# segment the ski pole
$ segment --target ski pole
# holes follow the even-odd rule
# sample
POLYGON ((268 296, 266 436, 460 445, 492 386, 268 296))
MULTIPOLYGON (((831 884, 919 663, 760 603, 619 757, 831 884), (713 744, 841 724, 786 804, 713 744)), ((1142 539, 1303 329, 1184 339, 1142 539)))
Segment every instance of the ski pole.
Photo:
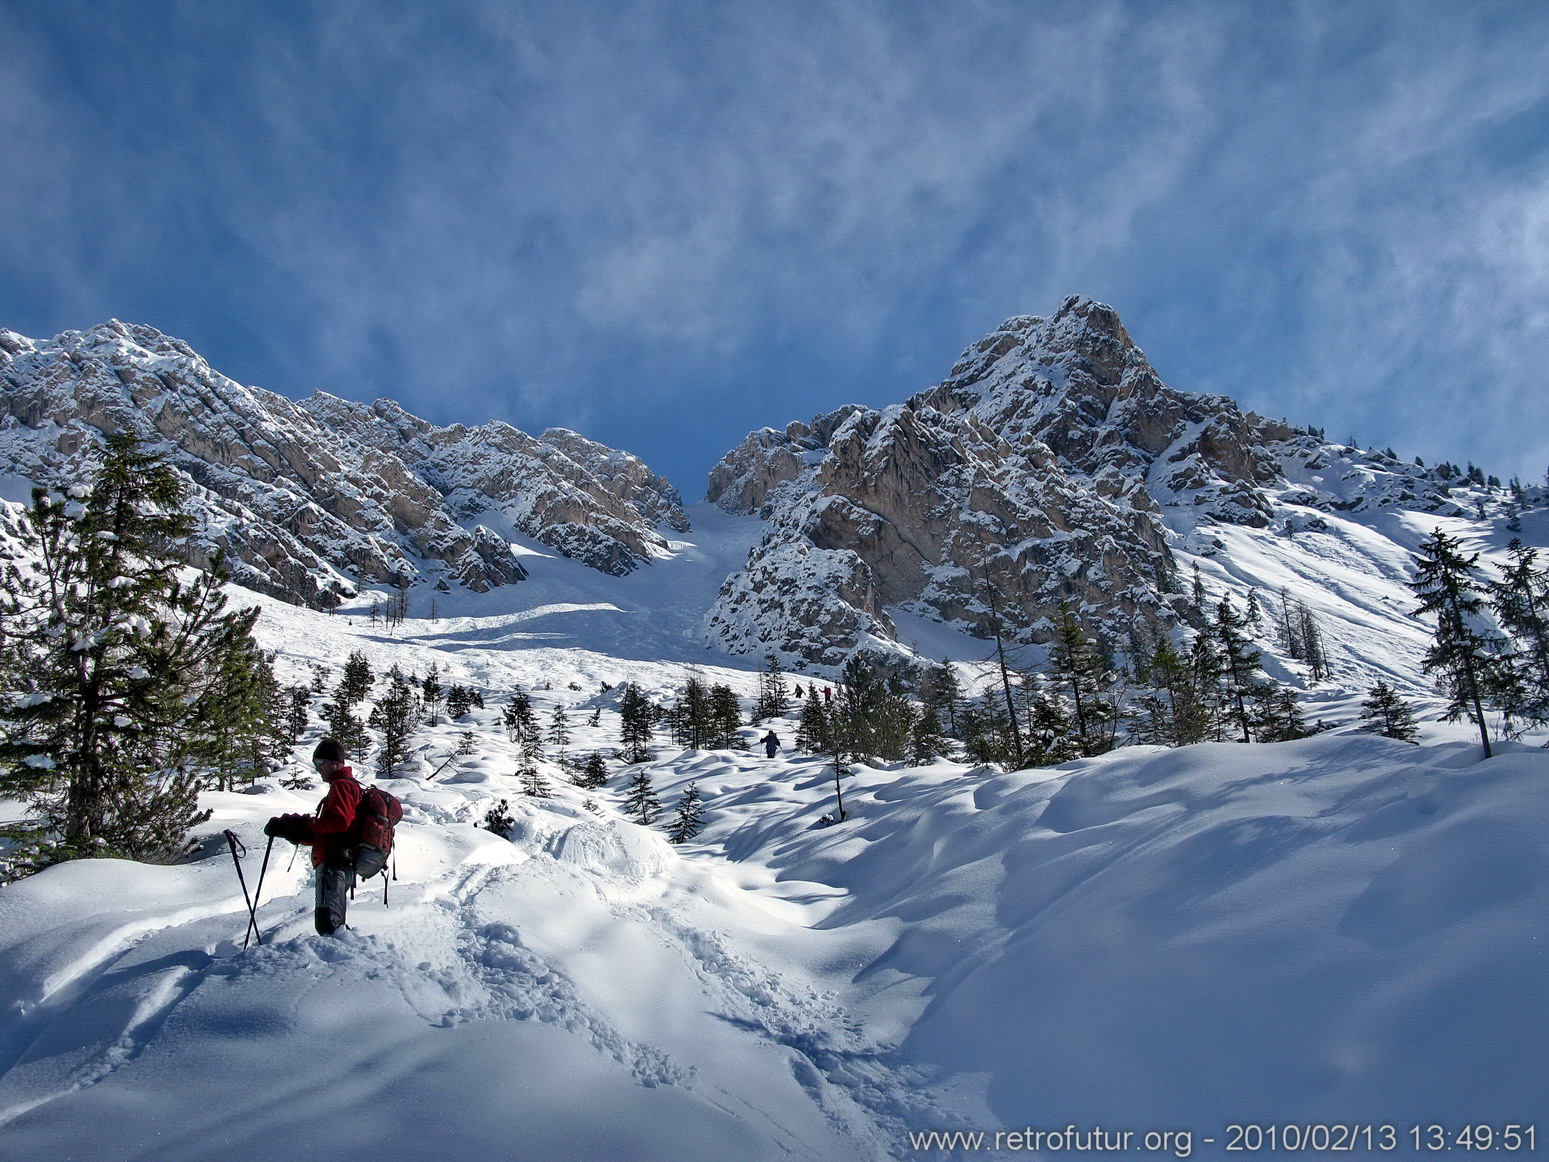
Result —
MULTIPOLYGON (((245 877, 242 870, 238 849, 241 848, 242 855, 246 853, 246 848, 231 829, 226 829, 224 833, 229 845, 250 916, 249 933, 256 928, 256 917, 253 904, 245 883, 245 877)), ((245 938, 244 949, 247 946, 245 938)))
MULTIPOLYGON (((257 942, 261 945, 261 938, 256 921, 256 912, 261 896, 262 886, 266 872, 267 865, 275 837, 269 836, 261 867, 259 880, 254 890, 251 906, 252 920, 250 935, 258 938, 257 942)), ((245 934, 244 950, 247 946, 248 936, 245 934)))

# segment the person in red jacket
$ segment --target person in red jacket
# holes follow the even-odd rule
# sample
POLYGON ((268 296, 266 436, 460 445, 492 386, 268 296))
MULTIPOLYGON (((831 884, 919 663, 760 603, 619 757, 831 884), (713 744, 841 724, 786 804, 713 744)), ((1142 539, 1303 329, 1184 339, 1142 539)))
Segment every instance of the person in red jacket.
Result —
POLYGON ((332 935, 345 925, 347 901, 355 880, 353 834, 363 789, 356 780, 340 742, 326 737, 313 752, 313 764, 329 788, 314 815, 288 814, 270 818, 264 834, 312 845, 312 863, 316 871, 314 927, 320 935, 332 935))

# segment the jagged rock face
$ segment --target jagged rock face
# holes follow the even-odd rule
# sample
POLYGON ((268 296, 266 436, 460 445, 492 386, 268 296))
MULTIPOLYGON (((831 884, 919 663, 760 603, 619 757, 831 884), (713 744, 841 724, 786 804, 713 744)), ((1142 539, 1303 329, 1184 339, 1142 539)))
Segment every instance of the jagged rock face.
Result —
POLYGON ((1297 502, 1322 507, 1360 507, 1372 496, 1394 494, 1393 478, 1403 476, 1405 495, 1425 490, 1424 472, 1345 449, 1338 455, 1307 433, 1241 411, 1227 398, 1178 392, 1163 384, 1110 307, 1076 296, 1050 318, 1015 317, 964 353, 944 383, 883 411, 851 406, 810 421, 753 433, 715 467, 708 498, 729 511, 758 514, 772 527, 743 570, 724 585, 710 621, 711 635, 735 651, 782 649, 818 663, 834 665, 855 649, 894 637, 889 606, 957 622, 986 637, 996 627, 1030 642, 1048 640, 1060 605, 1067 604, 1118 647, 1176 622, 1184 603, 1167 530, 1212 520, 1264 527, 1275 517, 1276 495, 1297 480, 1297 502), (831 636, 814 643, 813 624, 823 625, 831 636), (1339 474, 1334 482, 1307 469, 1339 474))
POLYGON ((812 425, 795 425, 789 445, 760 432, 759 442, 775 446, 770 460, 790 462, 794 444, 810 441, 810 433, 829 431, 821 460, 770 488, 762 466, 711 497, 724 505, 732 496, 760 497, 759 511, 773 526, 744 569, 724 586, 711 621, 712 633, 733 650, 782 649, 821 664, 838 665, 849 652, 895 635, 886 607, 903 607, 988 632, 997 614, 1004 628, 1038 633, 1045 618, 1063 602, 1131 619, 1168 620, 1173 614, 1160 594, 1173 566, 1152 504, 1129 505, 1130 490, 1107 498, 1064 471, 1051 451, 1040 445, 1016 448, 970 412, 951 414, 912 402, 883 410, 854 409, 831 431, 828 416, 812 425), (798 589, 811 595, 797 607, 791 603, 792 564, 800 565, 798 589), (828 629, 813 649, 812 624, 828 629))
POLYGON ((609 572, 625 573, 667 548, 655 526, 687 527, 676 492, 635 458, 561 431, 537 440, 506 425, 439 429, 388 401, 359 406, 319 393, 302 404, 222 377, 185 344, 148 327, 113 322, 39 342, 0 329, 0 470, 48 484, 79 475, 81 457, 108 432, 131 431, 166 458, 189 482, 189 505, 200 526, 189 556, 198 565, 223 548, 239 582, 291 601, 328 608, 360 584, 445 579, 479 591, 523 580, 527 572, 512 553, 506 533, 519 532, 609 572))
POLYGON ((1067 469, 1095 481, 1143 480, 1148 492, 1162 504, 1187 504, 1216 520, 1262 526, 1270 520, 1274 506, 1260 488, 1281 478, 1275 444, 1301 435, 1287 425, 1242 412, 1226 397, 1177 392, 1160 380, 1111 307, 1078 297, 1069 299, 1052 318, 1016 317, 967 351, 940 386, 922 394, 918 401, 945 411, 970 410, 1017 447, 1046 446, 1067 469))
POLYGON ((609 574, 624 575, 668 549, 657 527, 686 532, 688 522, 677 490, 633 455, 596 443, 566 429, 549 429, 539 439, 498 420, 472 429, 459 424, 440 429, 407 413, 392 400, 379 400, 367 406, 319 393, 300 405, 336 431, 348 432, 388 454, 407 459, 438 492, 438 501, 460 522, 479 520, 508 527, 609 574))

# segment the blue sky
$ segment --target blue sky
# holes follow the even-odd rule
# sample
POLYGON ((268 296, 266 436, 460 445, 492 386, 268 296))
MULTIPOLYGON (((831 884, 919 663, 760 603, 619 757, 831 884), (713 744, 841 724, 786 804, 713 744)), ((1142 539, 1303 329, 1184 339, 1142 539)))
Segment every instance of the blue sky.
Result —
POLYGON ((0 0, 0 325, 41 338, 117 316, 185 338, 225 374, 299 398, 318 387, 355 400, 388 396, 439 424, 501 418, 533 432, 558 424, 637 453, 697 500, 709 466, 747 432, 856 402, 884 406, 941 380, 960 351, 1012 314, 1051 312, 1071 292, 1111 302, 1166 381, 1370 445, 1541 481, 1549 461, 1549 3, 1349 0, 807 2, 280 0, 0 0))

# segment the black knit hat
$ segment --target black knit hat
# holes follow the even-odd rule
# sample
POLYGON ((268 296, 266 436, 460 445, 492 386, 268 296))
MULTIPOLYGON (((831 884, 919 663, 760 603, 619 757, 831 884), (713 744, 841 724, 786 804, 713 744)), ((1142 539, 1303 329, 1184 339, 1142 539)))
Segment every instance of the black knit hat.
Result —
POLYGON ((347 761, 343 747, 338 741, 332 738, 325 738, 318 745, 314 751, 312 758, 314 763, 325 761, 343 763, 347 761))

